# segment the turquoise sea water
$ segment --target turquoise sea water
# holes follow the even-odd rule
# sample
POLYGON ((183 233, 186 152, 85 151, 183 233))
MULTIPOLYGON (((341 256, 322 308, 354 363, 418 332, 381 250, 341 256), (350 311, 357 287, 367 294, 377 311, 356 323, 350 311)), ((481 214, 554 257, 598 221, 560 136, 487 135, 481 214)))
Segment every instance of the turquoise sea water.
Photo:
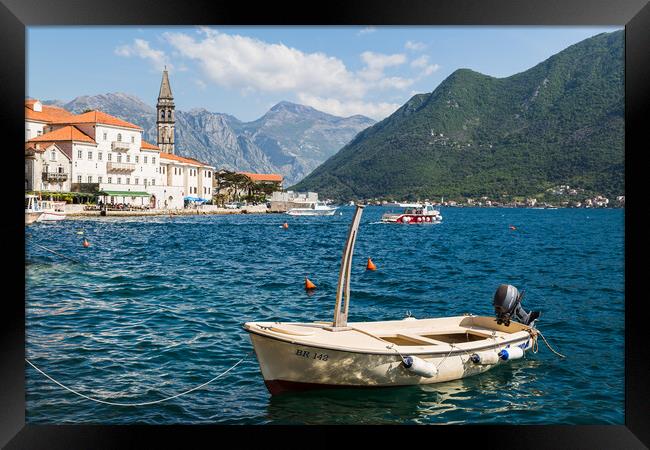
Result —
MULTIPOLYGON (((450 423, 557 424, 624 424, 624 210, 442 208, 443 222, 437 225, 391 225, 377 223, 387 208, 367 207, 363 213, 352 269, 350 321, 402 319, 408 310, 417 318, 465 314, 492 315, 491 299, 498 285, 506 282, 526 291, 523 307, 543 311, 538 326, 552 345, 568 357, 562 360, 550 352, 540 340, 539 352, 470 378, 435 385, 368 390, 325 390, 271 397, 265 387, 254 354, 225 377, 199 390, 163 404, 139 407, 115 407, 91 402, 67 392, 26 365, 27 423, 159 424, 202 423, 233 424, 427 424, 450 423), (375 272, 365 271, 366 257, 371 257, 379 269, 375 272)), ((331 320, 340 259, 353 208, 344 207, 341 216, 304 218, 274 215, 72 219, 52 224, 35 224, 26 228, 26 312, 27 357, 52 377, 86 395, 124 403, 145 402, 167 397, 205 382, 230 367, 253 348, 241 324, 247 321, 300 321, 331 320), (34 242, 80 261, 74 263, 40 249, 34 242), (305 275, 319 287, 312 295, 303 290, 305 275), (84 236, 92 243, 86 250, 80 245, 84 236)))

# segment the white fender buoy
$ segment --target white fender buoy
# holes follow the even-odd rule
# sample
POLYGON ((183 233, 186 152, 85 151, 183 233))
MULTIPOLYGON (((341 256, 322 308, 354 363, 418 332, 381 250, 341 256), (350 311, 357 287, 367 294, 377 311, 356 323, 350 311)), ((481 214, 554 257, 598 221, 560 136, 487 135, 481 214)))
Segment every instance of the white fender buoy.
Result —
POLYGON ((499 358, 503 360, 510 360, 519 359, 524 356, 524 350, 520 347, 516 346, 514 347, 508 347, 501 350, 498 354, 499 358))
POLYGON ((475 353, 470 356, 470 360, 476 364, 483 365, 493 365, 498 363, 500 358, 496 352, 492 351, 483 352, 475 353))
POLYGON ((413 373, 423 377, 430 378, 436 376, 438 372, 436 366, 417 357, 413 356, 407 356, 403 358, 402 364, 405 368, 413 373))

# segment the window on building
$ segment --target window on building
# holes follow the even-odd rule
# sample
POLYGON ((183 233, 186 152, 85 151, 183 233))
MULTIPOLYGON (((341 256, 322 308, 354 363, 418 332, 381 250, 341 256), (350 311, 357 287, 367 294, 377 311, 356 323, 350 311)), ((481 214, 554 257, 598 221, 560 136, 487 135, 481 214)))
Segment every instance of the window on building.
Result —
POLYGON ((98 176, 98 183, 102 183, 103 182, 103 178, 102 176, 98 176))
POLYGON ((126 155, 126 162, 130 162, 130 155, 126 155))
POLYGON ((152 164, 155 164, 155 157, 152 157, 152 164))
POLYGON ((120 163, 122 162, 122 156, 123 155, 119 154, 117 156, 117 162, 120 163))
POLYGON ((156 179, 152 178, 151 183, 152 186, 155 185, 155 180, 156 179))
POLYGON ((107 139, 107 133, 103 133, 103 140, 106 141, 107 139))
POLYGON ((92 151, 88 151, 88 160, 92 160, 92 151))
POLYGON ((125 180, 127 185, 131 184, 130 183, 130 178, 128 177, 127 176, 126 180, 125 180))
POLYGON ((139 183, 139 178, 135 178, 135 185, 138 185, 139 183))
POLYGON ((82 159, 82 150, 78 150, 78 158, 81 159, 82 159))
POLYGON ((112 184, 112 177, 107 177, 107 182, 108 184, 112 184))
POLYGON ((121 177, 117 177, 117 184, 121 184, 121 177))
POLYGON ((100 162, 103 158, 103 154, 100 152, 98 152, 98 159, 100 162))
POLYGON ((53 149, 50 154, 50 161, 56 161, 56 151, 53 149))
POLYGON ((122 137, 121 133, 118 133, 117 136, 117 141, 120 142, 122 141, 122 137))
POLYGON ((82 177, 83 176, 79 175, 77 177, 77 182, 80 183, 82 182, 82 177))
POLYGON ((147 158, 148 160, 147 156, 144 156, 143 159, 144 164, 148 163, 147 162, 147 158))
POLYGON ((139 156, 136 155, 135 158, 135 163, 138 163, 139 161, 139 156))
POLYGON ((112 161, 112 153, 108 153, 107 155, 108 157, 108 161, 112 161))
POLYGON ((92 175, 89 175, 87 178, 87 182, 90 183, 92 183, 92 175))
POLYGON ((131 136, 131 143, 134 143, 135 141, 135 137, 133 136, 131 136))

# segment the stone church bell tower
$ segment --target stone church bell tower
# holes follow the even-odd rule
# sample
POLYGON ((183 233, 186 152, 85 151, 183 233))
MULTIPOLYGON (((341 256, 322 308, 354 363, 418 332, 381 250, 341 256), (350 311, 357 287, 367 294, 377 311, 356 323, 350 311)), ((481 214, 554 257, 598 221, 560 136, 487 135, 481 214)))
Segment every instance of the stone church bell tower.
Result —
POLYGON ((174 140, 175 108, 166 65, 163 73, 157 105, 157 133, 158 131, 157 144, 162 152, 174 154, 174 140))

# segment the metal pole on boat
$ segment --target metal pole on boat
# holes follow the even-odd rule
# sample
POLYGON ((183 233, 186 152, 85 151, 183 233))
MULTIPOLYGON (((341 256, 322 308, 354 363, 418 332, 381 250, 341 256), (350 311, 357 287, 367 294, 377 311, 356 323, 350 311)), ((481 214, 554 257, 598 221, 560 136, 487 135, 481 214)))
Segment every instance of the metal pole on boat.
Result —
POLYGON ((347 327, 347 319, 349 307, 351 262, 352 260, 353 251, 362 212, 365 205, 356 205, 356 209, 350 226, 346 243, 344 248, 338 282, 334 317, 333 328, 347 327))

